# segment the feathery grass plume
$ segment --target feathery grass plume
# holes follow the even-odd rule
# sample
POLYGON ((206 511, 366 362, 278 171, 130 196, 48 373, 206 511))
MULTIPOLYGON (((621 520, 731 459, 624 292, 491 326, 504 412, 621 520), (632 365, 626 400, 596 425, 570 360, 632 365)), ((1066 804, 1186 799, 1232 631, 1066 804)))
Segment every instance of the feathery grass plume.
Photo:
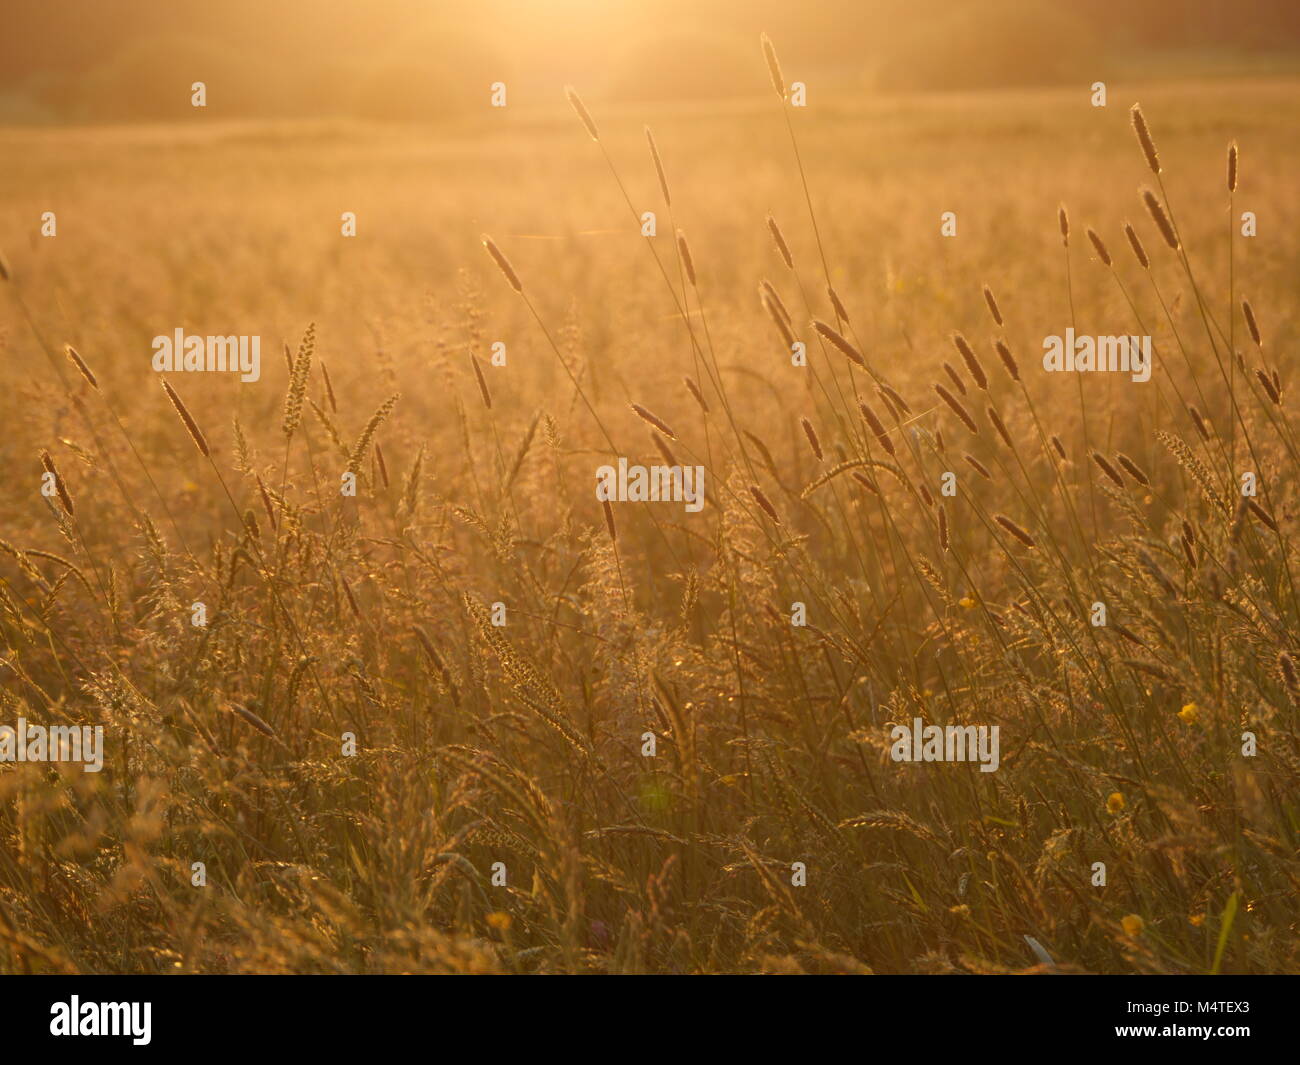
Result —
POLYGON ((793 262, 791 252, 782 232, 774 217, 769 214, 766 221, 775 244, 787 268, 793 269, 793 262))
POLYGON ((1091 455, 1094 462, 1108 478, 1121 488, 1125 488, 1125 483, 1121 475, 1107 459, 1099 452, 1094 450, 1091 455))
POLYGON ((1015 449, 1013 442, 1005 425, 995 409, 990 405, 986 411, 988 418, 1007 447, 1014 451, 1015 449))
POLYGON ((711 412, 708 404, 695 382, 688 376, 684 376, 683 381, 687 389, 700 407, 702 412, 707 415, 711 412))
POLYGON ((851 342, 830 325, 819 319, 815 319, 811 322, 817 332, 843 354, 853 362, 865 368, 866 364, 864 359, 851 342))
POLYGON ((1132 459, 1120 451, 1116 456, 1117 461, 1124 471, 1128 472, 1139 484, 1145 487, 1150 487, 1151 483, 1149 479, 1142 469, 1132 459))
POLYGON ((671 439, 676 439, 676 435, 670 427, 655 415, 639 404, 631 403, 631 408, 640 418, 656 428, 665 435, 671 439))
POLYGON ((759 291, 761 297, 767 299, 784 320, 787 326, 792 326, 793 321, 779 294, 770 281, 764 279, 760 282, 759 291))
POLYGON ((989 470, 973 456, 968 453, 964 453, 963 458, 976 472, 991 482, 993 478, 989 470))
POLYGON ((1139 104, 1135 103, 1131 109, 1131 119, 1134 130, 1147 162, 1149 168, 1154 175, 1162 173, 1157 153, 1146 122, 1139 104))
POLYGON ((663 198, 666 205, 671 207, 671 196, 665 172, 657 146, 651 130, 646 125, 645 133, 663 198))
POLYGON ((801 425, 811 449, 818 461, 823 461, 824 455, 819 439, 813 426, 809 419, 805 417, 801 419, 801 425))
POLYGON ((768 297, 767 293, 760 288, 760 299, 763 306, 770 316, 785 342, 787 350, 791 348, 796 341, 790 324, 777 307, 768 297))
POLYGON ((968 371, 977 386, 981 389, 987 391, 988 387, 988 381, 985 372, 974 351, 964 336, 956 332, 951 339, 964 360, 968 371))
POLYGON ((194 419, 181 399, 169 382, 164 378, 160 378, 161 384, 170 401, 202 456, 210 458, 210 452, 207 442, 194 419))
MULTIPOLYGON (((594 121, 582 102, 575 89, 570 85, 565 87, 565 96, 577 114, 593 141, 599 141, 599 134, 594 121)), ((515 291, 521 291, 517 287, 515 291)))
POLYGON ((1023 544, 1031 549, 1037 547, 1036 541, 1032 538, 1030 534, 1006 516, 1001 514, 995 514, 994 518, 997 523, 1023 544))
POLYGON ((1180 245, 1172 224, 1159 200, 1150 189, 1142 189, 1143 202, 1165 241, 1172 250, 1177 250, 1180 245))
POLYGON ((358 473, 363 459, 380 425, 389 415, 400 398, 400 393, 395 393, 383 402, 376 410, 367 423, 352 450, 346 468, 347 472, 358 473))
POLYGON ((933 388, 936 393, 953 411, 973 435, 978 435, 978 427, 969 413, 956 397, 954 397, 943 385, 935 383, 933 388))
POLYGON ((912 409, 898 392, 887 384, 882 383, 877 386, 877 391, 887 405, 907 416, 912 416, 912 409))
POLYGON ((64 344, 65 353, 78 371, 93 388, 98 391, 99 387, 95 376, 81 356, 71 344, 64 344))
POLYGON ((954 367, 945 360, 942 364, 942 368, 962 397, 968 396, 968 390, 960 375, 954 367))
POLYGON ((337 413, 337 404, 335 394, 327 367, 323 359, 319 363, 321 369, 326 391, 326 399, 332 413, 337 413))
POLYGON ((773 87, 779 97, 783 100, 785 99, 785 84, 774 47, 770 39, 766 33, 762 33, 760 38, 762 49, 773 87))
POLYGON ((939 537, 941 549, 946 553, 950 548, 948 521, 944 505, 941 502, 937 509, 937 516, 939 537))
POLYGON ((1280 391, 1275 380, 1267 373, 1261 369, 1257 369, 1255 372, 1257 378, 1271 402, 1276 406, 1280 406, 1280 391))
POLYGON ((859 405, 862 416, 876 437, 883 449, 892 457, 896 457, 896 448, 885 427, 874 411, 866 402, 862 401, 859 405))
POLYGON ((782 524, 774 507, 768 498, 757 485, 752 485, 748 487, 752 496, 758 504, 768 515, 775 524, 782 524))
POLYGON ((1252 339, 1257 347, 1262 347, 1261 335, 1258 327, 1256 318, 1249 300, 1242 298, 1241 305, 1242 313, 1252 339))
POLYGON ((608 533, 612 542, 617 543, 617 529, 611 504, 608 499, 602 499, 602 504, 604 516, 608 533))
POLYGON ((72 499, 68 491, 63 478, 57 469, 53 460, 48 451, 42 450, 40 454, 40 459, 43 467, 53 478, 58 498, 65 512, 70 516, 75 516, 75 511, 72 499))
POLYGON ((486 408, 492 409, 492 398, 488 386, 477 357, 471 352, 470 357, 471 362, 482 398, 486 408))
POLYGON ((827 288, 827 295, 838 318, 846 322, 850 322, 850 317, 834 288, 828 285, 827 288))
POLYGON ((995 348, 1007 373, 1014 382, 1020 382, 1020 375, 1018 365, 1009 348, 1002 340, 998 339, 995 343, 995 348))
POLYGON ((508 260, 489 236, 483 235, 481 239, 486 250, 516 293, 523 294, 523 289, 522 283, 508 260))
POLYGON ((988 285, 983 285, 983 295, 991 315, 998 326, 1004 325, 1002 314, 992 291, 988 285))
POLYGON ((1086 234, 1104 265, 1108 267, 1112 266, 1112 260, 1109 251, 1100 237, 1090 226, 1086 230, 1086 234))
POLYGON ((1061 204, 1058 209, 1058 223, 1063 243, 1067 249, 1069 246, 1069 242, 1070 226, 1067 211, 1065 205, 1061 204))
POLYGON ((692 287, 696 287, 696 275, 694 263, 684 231, 679 228, 676 233, 679 252, 687 278, 692 287))
POLYGON ((1226 180, 1227 190, 1231 193, 1236 191, 1238 180, 1238 171, 1239 155, 1237 142, 1233 141, 1229 146, 1227 156, 1227 171, 1226 180))
POLYGON ((310 323, 293 361, 284 405, 282 421, 282 431, 287 438, 292 438, 300 423, 303 401, 305 397, 315 339, 315 324, 310 323))

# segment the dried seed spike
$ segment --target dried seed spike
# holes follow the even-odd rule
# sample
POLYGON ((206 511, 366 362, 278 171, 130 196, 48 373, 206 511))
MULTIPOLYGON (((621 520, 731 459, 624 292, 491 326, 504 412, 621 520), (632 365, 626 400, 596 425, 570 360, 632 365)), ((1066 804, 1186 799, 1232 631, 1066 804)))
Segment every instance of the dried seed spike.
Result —
POLYGON ((1280 405, 1280 391, 1271 376, 1261 369, 1257 369, 1255 373, 1258 380, 1265 391, 1270 401, 1275 405, 1280 405))
POLYGON ((652 131, 646 125, 645 132, 649 148, 663 197, 666 205, 671 207, 671 196, 666 176, 652 131))
POLYGON ((992 291, 988 285, 983 285, 983 295, 990 312, 996 324, 1001 327, 1004 324, 1002 314, 992 291))
POLYGON ((964 382, 954 367, 946 361, 942 363, 942 367, 962 397, 968 396, 968 390, 964 382))
POLYGON ((210 457, 210 452, 207 442, 194 419, 177 393, 165 378, 160 378, 161 384, 170 401, 199 451, 205 457, 210 457))
POLYGON ((778 60, 773 44, 767 34, 763 33, 761 37, 761 44, 765 59, 773 86, 778 96, 784 101, 785 95, 785 86, 778 60))
POLYGON ((777 248, 788 269, 793 269, 793 262, 791 253, 788 245, 779 226, 772 215, 768 215, 766 221, 777 248))
POLYGON ((607 528, 611 541, 617 543, 617 530, 611 505, 609 499, 602 499, 602 503, 605 520, 607 528))
POLYGON ((832 307, 838 318, 847 323, 850 319, 848 313, 837 294, 834 288, 828 285, 827 291, 832 307))
POLYGON ((1005 515, 997 514, 993 517, 1002 527, 1028 548, 1036 548, 1036 543, 1030 534, 1005 515))
POLYGON ((813 426, 809 419, 805 417, 801 419, 801 425, 809 443, 810 447, 818 461, 823 461, 824 455, 819 439, 813 426))
POLYGON ((1157 153, 1144 117, 1139 104, 1135 103, 1131 110, 1131 116, 1133 127, 1146 159, 1149 168, 1153 174, 1159 175, 1161 171, 1157 153))
POLYGON ((1124 471, 1128 472, 1139 484, 1145 487, 1150 487, 1151 482, 1143 470, 1129 457, 1120 451, 1116 456, 1117 461, 1124 471))
POLYGON ((1142 195, 1144 204, 1168 246, 1173 250, 1177 250, 1179 246, 1179 241, 1172 224, 1155 194, 1149 189, 1142 189, 1142 195))
POLYGON ((1236 191, 1238 179, 1238 173, 1239 155, 1237 143, 1234 141, 1229 144, 1227 159, 1227 189, 1230 193, 1236 191))
POLYGON ((987 480, 992 481, 993 479, 989 470, 977 459, 968 453, 964 453, 963 458, 973 469, 987 480))
POLYGON ((819 319, 814 319, 812 323, 816 331, 849 359, 860 366, 866 368, 865 360, 849 340, 827 323, 819 319))
POLYGON ((965 407, 943 386, 939 384, 934 384, 933 389, 954 412, 973 435, 978 435, 978 427, 965 407))
POLYGON ((1105 266, 1110 267, 1112 264, 1112 260, 1107 248, 1096 232, 1091 228, 1087 228, 1086 233, 1095 250, 1105 266))
POLYGON ((1007 447, 1014 451, 1015 450, 1013 442, 1005 425, 995 409, 990 405, 987 409, 986 413, 990 421, 1007 447))
POLYGON ((1253 309, 1248 299, 1243 299, 1241 302, 1242 313, 1253 341, 1258 348, 1262 346, 1261 336, 1253 309))
POLYGON ((684 232, 678 228, 677 233, 677 244, 687 278, 692 287, 696 287, 696 274, 692 256, 684 232))
POLYGON ((787 349, 792 347, 795 340, 790 324, 780 311, 777 306, 760 287, 760 299, 763 306, 770 316, 784 339, 787 349))
POLYGON ((635 403, 631 403, 631 408, 640 418, 656 428, 665 435, 671 439, 676 439, 676 436, 672 429, 660 419, 644 407, 635 403))
POLYGON ((71 517, 75 515, 75 510, 71 496, 67 489, 63 479, 48 451, 43 450, 40 454, 42 466, 53 478, 57 496, 65 513, 71 517))
POLYGON ((896 446, 888 434, 885 427, 874 411, 866 402, 862 401, 860 405, 861 413, 882 447, 891 457, 896 456, 896 446))
POLYGON ((94 389, 98 390, 97 379, 83 359, 73 346, 69 344, 64 344, 65 352, 76 368, 86 380, 94 389))
POLYGON ((1125 221, 1124 230, 1132 249, 1140 264, 1145 269, 1149 269, 1150 265, 1150 261, 1140 240, 1130 224, 1125 221))
POLYGON ((1013 381, 1019 382, 1020 375, 1017 363, 1007 345, 999 338, 995 343, 995 347, 1006 371, 1013 381))
POLYGON ((332 413, 337 413, 337 405, 335 395, 329 373, 324 360, 320 360, 319 364, 322 372, 326 389, 326 398, 328 402, 332 413))
POLYGON ((782 524, 775 509, 770 501, 767 497, 757 485, 751 485, 749 488, 750 493, 758 504, 777 525, 782 524))
POLYGON ((652 442, 670 467, 675 467, 679 465, 676 457, 661 434, 652 429, 649 433, 652 442))
POLYGON ((508 260, 489 236, 483 235, 481 239, 486 250, 503 274, 515 292, 519 294, 523 293, 522 283, 508 260))
POLYGON ((1099 452, 1093 451, 1091 456, 1094 462, 1111 481, 1121 488, 1125 488, 1125 483, 1121 475, 1107 459, 1099 452))
POLYGON ((472 366, 475 374, 482 399, 487 409, 492 409, 492 398, 488 386, 477 357, 471 353, 470 357, 472 366))
POLYGON ((593 141, 599 142, 599 134, 593 119, 583 104, 575 89, 571 86, 565 86, 565 96, 574 109, 593 141))
POLYGON ((975 353, 966 339, 961 333, 955 333, 952 339, 962 357, 971 376, 977 386, 981 389, 987 391, 988 387, 987 377, 975 353))
POLYGON ((1058 209, 1058 223, 1064 246, 1069 248, 1069 238, 1070 228, 1068 216, 1065 205, 1061 204, 1058 209))
POLYGON ((682 380, 704 414, 710 413, 710 409, 700 390, 694 381, 688 376, 684 376, 682 380))

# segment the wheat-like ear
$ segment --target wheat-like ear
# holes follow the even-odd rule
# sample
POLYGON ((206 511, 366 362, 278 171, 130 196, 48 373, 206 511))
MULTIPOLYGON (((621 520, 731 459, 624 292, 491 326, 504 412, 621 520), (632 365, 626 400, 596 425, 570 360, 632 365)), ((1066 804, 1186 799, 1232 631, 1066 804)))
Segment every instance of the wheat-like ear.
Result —
POLYGON ((199 451, 205 457, 210 457, 210 451, 204 436, 182 400, 170 384, 165 378, 161 378, 161 384, 170 401, 199 451))
POLYGON ((793 269, 793 261, 789 247, 779 226, 772 215, 768 215, 766 221, 775 244, 787 268, 793 269))
POLYGON ((677 233, 678 249, 687 278, 692 287, 696 287, 696 273, 692 255, 684 232, 678 228, 677 233))
POLYGON ((1236 191, 1238 180, 1239 153, 1237 144, 1234 140, 1229 146, 1227 157, 1227 189, 1230 193, 1236 191))

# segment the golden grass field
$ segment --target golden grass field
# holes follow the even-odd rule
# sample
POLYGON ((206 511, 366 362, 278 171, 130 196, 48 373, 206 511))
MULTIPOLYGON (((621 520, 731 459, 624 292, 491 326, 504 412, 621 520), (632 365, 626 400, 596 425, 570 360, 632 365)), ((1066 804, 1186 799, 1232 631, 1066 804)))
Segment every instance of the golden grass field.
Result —
POLYGON ((1108 108, 1090 107, 1087 90, 826 100, 790 109, 774 94, 727 106, 589 107, 601 134, 595 144, 562 96, 438 128, 319 122, 2 130, 0 239, 11 278, 0 288, 4 491, 0 496, 0 721, 104 725, 105 766, 0 764, 0 970, 7 972, 1005 972, 1047 968, 1026 935, 1062 970, 1100 973, 1295 972, 1299 757, 1293 400, 1300 107, 1295 81, 1110 84, 1108 108), (167 376, 207 442, 202 456, 151 370, 151 337, 176 330, 262 336, 261 381, 194 373, 167 376), (617 457, 659 463, 664 450, 707 471, 705 507, 614 502, 614 539, 592 489, 596 467, 617 457), (1073 325, 1079 333, 1152 335, 1153 378, 1043 373, 1042 340, 1073 325), (892 761, 889 726, 913 720, 1000 726, 1001 767, 892 761), (808 323, 836 323, 810 208, 860 368, 808 323), (1137 191, 1147 185, 1171 208, 1187 263, 1162 240, 1137 191), (769 280, 810 363, 797 368, 758 291, 769 280), (1140 100, 1164 170, 1152 175, 1128 120, 1140 100), (483 250, 489 233, 522 281, 521 298, 483 250), (672 197, 666 205, 642 129, 652 126, 672 197), (1233 139, 1242 153, 1231 210, 1224 169, 1233 139), (42 451, 68 496, 41 495, 42 451), (698 284, 685 280, 674 229, 685 231, 698 284), (933 389, 938 382, 971 414, 975 435, 933 389), (1121 228, 1129 220, 1151 260, 1141 268, 1121 228), (771 214, 792 250, 788 269, 766 226, 771 214), (361 478, 355 500, 338 491, 350 461, 361 478), (658 236, 642 238, 635 214, 656 211, 658 236), (1240 473, 1257 473, 1259 496, 1239 500, 1240 473), (1020 367, 1014 383, 994 348, 1001 338, 1020 367), (968 337, 988 389, 953 344, 968 337), (673 431, 668 440, 630 408, 636 402, 673 431), (72 344, 98 382, 82 377, 62 345, 72 344), (357 212, 357 237, 340 236, 341 212, 357 212), (940 236, 941 212, 957 213, 957 237, 940 236), (56 212, 58 236, 40 236, 41 212, 56 212), (1245 210, 1257 213, 1258 237, 1238 234, 1245 210), (1110 250, 1108 269, 1085 233, 1091 226, 1110 250))

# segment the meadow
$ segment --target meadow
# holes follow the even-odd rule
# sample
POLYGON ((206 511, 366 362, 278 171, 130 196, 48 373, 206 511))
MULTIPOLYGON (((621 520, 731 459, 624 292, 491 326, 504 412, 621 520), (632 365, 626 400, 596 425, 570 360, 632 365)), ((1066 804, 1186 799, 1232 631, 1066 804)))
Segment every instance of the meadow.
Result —
POLYGON ((1300 680, 1294 559, 1296 436, 1290 417, 1299 251, 1300 93, 1287 79, 1108 85, 1108 107, 1091 107, 1087 89, 819 99, 792 109, 772 91, 756 54, 754 98, 710 106, 584 103, 598 141, 561 93, 436 127, 330 121, 2 129, 0 343, 7 386, 0 395, 0 723, 102 724, 105 766, 0 763, 0 972, 1184 973, 1300 971, 1296 920, 1300 680), (149 341, 177 330, 262 337, 261 380, 205 373, 154 374, 149 341), (1152 379, 1043 372, 1043 338, 1067 331, 1153 337, 1152 379), (705 506, 596 500, 596 468, 618 460, 705 466, 705 506), (893 760, 890 728, 914 721, 1000 728, 1000 767, 893 760), (1129 119, 1138 100, 1160 157, 1154 173, 1129 119), (1171 243, 1140 196, 1146 186, 1167 218, 1171 243))

